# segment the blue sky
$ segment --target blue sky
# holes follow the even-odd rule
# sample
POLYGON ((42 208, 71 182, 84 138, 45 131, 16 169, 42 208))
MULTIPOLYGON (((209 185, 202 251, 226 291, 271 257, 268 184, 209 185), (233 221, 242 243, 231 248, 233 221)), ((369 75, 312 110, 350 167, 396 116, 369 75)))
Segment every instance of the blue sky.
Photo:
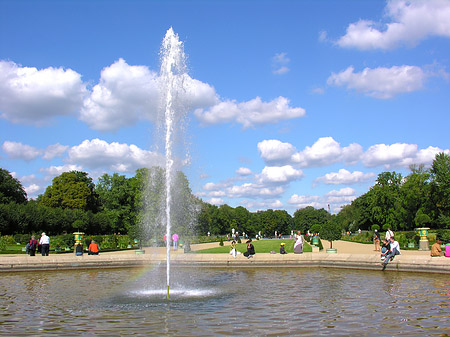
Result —
POLYGON ((41 194, 56 175, 75 169, 87 172, 95 180, 104 173, 117 172, 131 177, 137 168, 161 163, 161 151, 155 146, 156 82, 159 72, 160 43, 171 26, 184 44, 192 86, 185 138, 190 165, 184 167, 194 193, 205 201, 218 205, 243 206, 252 211, 263 209, 284 209, 292 214, 296 209, 309 206, 329 208, 334 212, 369 190, 379 173, 388 170, 408 174, 410 164, 430 165, 437 152, 449 153, 450 71, 450 0, 408 1, 283 1, 40 1, 0 0, 0 165, 20 180, 31 198, 41 194))

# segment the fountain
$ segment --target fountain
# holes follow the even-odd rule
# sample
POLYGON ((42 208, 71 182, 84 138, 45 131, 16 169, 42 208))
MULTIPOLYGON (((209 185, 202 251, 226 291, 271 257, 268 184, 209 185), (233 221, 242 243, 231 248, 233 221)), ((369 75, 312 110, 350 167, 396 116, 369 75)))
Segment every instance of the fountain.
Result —
POLYGON ((161 51, 160 84, 161 109, 162 115, 159 119, 161 127, 164 131, 165 147, 165 204, 166 242, 166 265, 167 299, 169 299, 170 273, 170 246, 172 213, 171 213, 174 170, 174 133, 179 129, 179 124, 185 115, 185 109, 180 101, 183 94, 185 81, 187 74, 186 70, 184 49, 182 43, 171 27, 167 32, 163 41, 161 51))

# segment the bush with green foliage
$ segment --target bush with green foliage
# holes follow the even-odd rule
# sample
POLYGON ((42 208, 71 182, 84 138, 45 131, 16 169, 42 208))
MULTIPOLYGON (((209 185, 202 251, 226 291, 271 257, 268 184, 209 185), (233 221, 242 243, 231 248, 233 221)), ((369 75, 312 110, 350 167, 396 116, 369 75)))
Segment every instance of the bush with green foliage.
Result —
POLYGON ((375 230, 379 231, 380 230, 380 226, 377 224, 375 224, 371 226, 372 231, 376 231, 375 230))

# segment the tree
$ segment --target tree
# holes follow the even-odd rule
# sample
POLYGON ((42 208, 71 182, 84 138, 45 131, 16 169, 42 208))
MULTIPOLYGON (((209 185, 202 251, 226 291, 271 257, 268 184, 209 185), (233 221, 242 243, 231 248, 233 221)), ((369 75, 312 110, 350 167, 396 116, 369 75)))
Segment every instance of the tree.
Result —
POLYGON ((96 212, 98 209, 98 197, 94 190, 95 186, 91 178, 89 178, 87 172, 73 171, 65 172, 53 179, 51 186, 48 186, 40 201, 43 205, 51 207, 57 207, 75 209, 90 210, 96 212))
POLYGON ((340 239, 342 234, 342 228, 338 222, 337 222, 335 217, 333 216, 331 220, 321 226, 321 230, 320 237, 326 240, 330 241, 330 248, 334 248, 332 246, 332 242, 340 239))
POLYGON ((125 176, 114 173, 113 175, 105 174, 100 178, 96 186, 95 191, 99 198, 100 208, 111 221, 112 232, 116 233, 120 232, 123 233, 128 231, 136 223, 135 194, 135 190, 132 183, 132 178, 128 179, 125 176))
POLYGON ((432 195, 434 206, 436 211, 435 218, 439 219, 439 223, 450 223, 450 155, 444 153, 440 153, 436 155, 430 170, 431 176, 432 191, 432 195))
POLYGON ((23 187, 19 181, 11 175, 9 171, 0 168, 0 204, 4 204, 12 202, 19 203, 25 203, 27 200, 27 195, 23 187))
POLYGON ((330 218, 330 214, 324 209, 316 209, 310 205, 305 208, 297 210, 294 214, 293 222, 296 230, 300 230, 304 232, 308 231, 313 224, 323 224, 327 222, 330 218))

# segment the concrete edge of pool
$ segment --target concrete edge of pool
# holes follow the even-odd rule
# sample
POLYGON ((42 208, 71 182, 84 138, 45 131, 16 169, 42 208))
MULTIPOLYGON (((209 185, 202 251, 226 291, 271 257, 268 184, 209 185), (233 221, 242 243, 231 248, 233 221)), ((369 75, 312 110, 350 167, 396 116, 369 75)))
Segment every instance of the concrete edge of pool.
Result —
MULTIPOLYGON (((285 255, 260 253, 249 259, 239 254, 236 259, 228 254, 201 254, 197 253, 187 254, 171 254, 170 265, 177 266, 230 267, 315 267, 372 270, 381 270, 379 255, 355 254, 337 254, 317 253, 289 254, 285 255)), ((95 256, 85 255, 81 256, 67 255, 34 256, 22 255, 8 255, 0 256, 0 272, 85 269, 136 267, 155 265, 166 265, 166 255, 157 253, 135 254, 105 254, 95 256)), ((421 255, 402 255, 397 257, 389 263, 385 271, 440 273, 450 274, 450 258, 442 257, 433 257, 421 255)))

